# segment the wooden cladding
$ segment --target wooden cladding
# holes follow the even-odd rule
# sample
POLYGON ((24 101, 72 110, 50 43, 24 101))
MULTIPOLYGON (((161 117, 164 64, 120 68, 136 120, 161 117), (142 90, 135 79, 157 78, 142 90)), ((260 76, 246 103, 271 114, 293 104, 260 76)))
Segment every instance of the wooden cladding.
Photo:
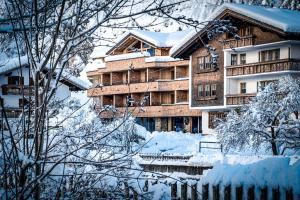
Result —
POLYGON ((263 62, 248 64, 243 65, 226 67, 227 75, 228 76, 246 75, 251 74, 263 73, 270 72, 274 72, 290 70, 294 70, 299 71, 300 69, 300 60, 288 59, 282 59, 280 60, 263 62))
POLYGON ((227 105, 243 105, 249 103, 252 98, 256 96, 256 94, 254 93, 249 93, 247 94, 242 94, 226 95, 226 99, 227 105))
POLYGON ((223 48, 226 49, 240 47, 245 46, 254 45, 254 36, 252 35, 248 35, 250 36, 243 36, 239 39, 227 39, 223 41, 223 48))

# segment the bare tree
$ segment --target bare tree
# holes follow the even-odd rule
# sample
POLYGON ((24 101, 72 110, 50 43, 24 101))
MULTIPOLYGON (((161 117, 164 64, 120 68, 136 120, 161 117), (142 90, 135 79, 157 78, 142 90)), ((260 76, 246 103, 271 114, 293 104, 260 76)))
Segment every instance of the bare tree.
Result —
POLYGON ((219 138, 221 142, 227 150, 236 148, 241 149, 250 145, 256 150, 263 146, 269 147, 274 155, 284 154, 286 150, 298 151, 300 148, 300 123, 299 119, 300 101, 300 84, 299 79, 295 79, 291 77, 286 77, 268 85, 261 91, 257 95, 249 104, 237 110, 232 110, 227 116, 225 120, 219 123, 216 129, 219 138))

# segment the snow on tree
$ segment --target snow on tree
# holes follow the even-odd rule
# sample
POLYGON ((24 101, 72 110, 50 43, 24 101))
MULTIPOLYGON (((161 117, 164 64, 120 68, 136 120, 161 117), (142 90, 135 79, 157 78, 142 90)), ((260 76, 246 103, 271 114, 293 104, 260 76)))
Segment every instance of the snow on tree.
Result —
POLYGON ((257 150, 263 146, 268 146, 272 151, 273 155, 285 154, 286 150, 298 151, 300 148, 300 121, 299 117, 300 103, 300 80, 290 77, 284 77, 267 85, 263 90, 263 87, 254 99, 247 105, 229 112, 225 120, 219 122, 216 128, 220 142, 224 145, 225 150, 234 149, 241 149, 249 145, 257 150))

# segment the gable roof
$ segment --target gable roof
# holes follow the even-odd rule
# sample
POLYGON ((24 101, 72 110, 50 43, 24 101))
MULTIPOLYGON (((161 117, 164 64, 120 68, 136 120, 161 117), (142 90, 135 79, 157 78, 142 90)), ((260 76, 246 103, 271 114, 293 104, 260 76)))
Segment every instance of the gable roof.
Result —
POLYGON ((173 46, 188 33, 192 30, 187 29, 183 31, 172 32, 168 33, 164 32, 156 32, 141 30, 139 30, 135 29, 137 30, 132 30, 128 31, 118 38, 115 45, 107 51, 107 54, 110 54, 113 50, 117 48, 131 36, 135 37, 135 38, 143 41, 153 46, 163 48, 170 48, 173 46))
MULTIPOLYGON (((271 8, 262 6, 257 6, 244 4, 232 3, 225 3, 214 11, 213 14, 205 21, 209 21, 222 18, 222 16, 228 12, 234 13, 240 16, 250 18, 252 21, 262 25, 266 25, 275 30, 283 33, 300 34, 300 25, 299 21, 300 17, 300 12, 286 9, 275 8, 271 8)), ((198 32, 194 31, 187 35, 180 43, 176 45, 171 48, 170 53, 172 57, 178 57, 184 53, 197 39, 201 35, 206 31, 207 25, 203 29, 198 32)))
MULTIPOLYGON (((22 56, 21 55, 20 60, 21 65, 19 65, 19 58, 14 58, 10 59, 2 66, 0 66, 0 75, 5 74, 18 69, 21 67, 28 66, 28 57, 26 56, 22 56)), ((64 72, 62 73, 61 82, 66 82, 70 84, 68 85, 74 86, 80 89, 81 90, 87 90, 90 86, 90 84, 83 80, 68 73, 64 72)))

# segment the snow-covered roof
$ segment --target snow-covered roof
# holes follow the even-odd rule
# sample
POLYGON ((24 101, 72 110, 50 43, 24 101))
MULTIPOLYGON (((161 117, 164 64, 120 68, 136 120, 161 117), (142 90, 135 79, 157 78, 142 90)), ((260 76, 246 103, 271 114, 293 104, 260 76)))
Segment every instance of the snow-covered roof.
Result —
POLYGON ((193 30, 191 31, 182 38, 184 39, 182 39, 173 46, 170 50, 170 55, 172 55, 177 51, 185 44, 197 34, 196 30, 193 30))
POLYGON ((92 58, 102 58, 106 57, 106 55, 107 51, 112 47, 104 46, 98 46, 97 48, 96 46, 90 56, 92 58))
POLYGON ((187 29, 183 31, 172 32, 166 33, 168 32, 156 32, 143 30, 139 30, 135 29, 136 30, 131 30, 126 32, 122 35, 116 40, 116 45, 109 50, 110 51, 115 48, 119 46, 123 41, 125 39, 129 36, 134 36, 152 44, 152 45, 162 48, 167 47, 169 48, 173 46, 181 39, 192 30, 188 29, 187 29))
MULTIPOLYGON (((245 16, 257 21, 261 23, 264 23, 279 29, 284 32, 291 33, 300 33, 300 12, 298 11, 291 10, 279 8, 274 8, 244 4, 234 3, 225 3, 214 11, 212 15, 208 17, 205 21, 210 21, 215 19, 226 10, 229 10, 245 16)), ((172 47, 170 51, 170 55, 174 55, 177 51, 185 45, 197 35, 197 31, 192 31, 185 36, 182 40, 172 47)), ((202 31, 203 30, 199 30, 198 33, 202 31)))
POLYGON ((149 57, 150 55, 150 53, 148 52, 134 52, 136 53, 131 53, 116 55, 108 56, 105 58, 105 62, 115 61, 119 60, 123 60, 136 58, 145 57, 149 57))
MULTIPOLYGON (((7 61, 7 62, 2 63, 1 62, 2 66, 0 64, 0 75, 3 74, 10 72, 19 68, 20 66, 19 64, 21 63, 21 67, 28 65, 28 57, 26 56, 22 56, 20 57, 20 61, 19 63, 19 58, 12 58, 7 61)), ((89 88, 91 84, 83 80, 68 73, 64 72, 62 75, 62 79, 78 87, 83 90, 85 90, 89 88)))
POLYGON ((214 12, 210 18, 213 19, 227 9, 234 11, 238 13, 254 19, 263 23, 265 23, 280 29, 285 32, 291 32, 295 33, 300 32, 300 21, 299 23, 300 16, 300 12, 298 11, 279 8, 273 8, 261 6, 258 6, 243 4, 225 3, 218 9, 214 12))
POLYGON ((104 61, 97 59, 92 61, 91 61, 85 66, 85 70, 86 72, 90 71, 94 71, 98 69, 102 69, 105 68, 105 63, 102 62, 104 61))

